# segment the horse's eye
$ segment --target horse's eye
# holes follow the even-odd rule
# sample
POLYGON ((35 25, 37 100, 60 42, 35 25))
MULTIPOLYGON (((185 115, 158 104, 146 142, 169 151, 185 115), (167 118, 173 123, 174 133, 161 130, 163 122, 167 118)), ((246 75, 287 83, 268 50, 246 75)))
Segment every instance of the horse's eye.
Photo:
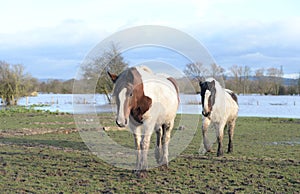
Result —
POLYGON ((133 95, 133 93, 130 93, 129 96, 132 97, 133 95))

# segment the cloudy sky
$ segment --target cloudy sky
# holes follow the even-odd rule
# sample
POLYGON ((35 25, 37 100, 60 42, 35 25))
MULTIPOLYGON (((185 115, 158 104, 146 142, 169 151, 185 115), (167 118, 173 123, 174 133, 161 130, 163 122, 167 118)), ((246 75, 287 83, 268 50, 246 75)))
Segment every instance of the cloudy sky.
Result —
MULTIPOLYGON (((226 69, 234 65, 248 65, 254 70, 258 68, 282 67, 286 76, 293 74, 299 75, 300 69, 300 1, 296 0, 184 0, 152 0, 148 1, 132 0, 67 0, 63 1, 57 0, 45 1, 35 0, 0 0, 0 60, 15 64, 22 64, 26 67, 26 71, 38 78, 55 78, 66 79, 73 78, 85 57, 99 42, 117 32, 129 28, 141 25, 161 25, 177 29, 190 35, 203 44, 218 64, 226 69)), ((127 61, 134 63, 142 60, 138 55, 124 53, 124 57, 132 57, 127 61)), ((155 58, 156 52, 147 55, 155 58)), ((161 61, 164 56, 159 56, 161 61)), ((179 65, 184 67, 183 63, 179 65)))

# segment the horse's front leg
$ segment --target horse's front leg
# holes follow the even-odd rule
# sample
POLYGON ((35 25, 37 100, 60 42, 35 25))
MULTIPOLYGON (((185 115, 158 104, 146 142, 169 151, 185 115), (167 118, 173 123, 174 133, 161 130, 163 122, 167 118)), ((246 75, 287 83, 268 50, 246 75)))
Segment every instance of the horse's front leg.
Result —
POLYGON ((211 146, 213 142, 211 142, 209 141, 208 132, 209 127, 211 123, 211 120, 209 118, 205 117, 204 117, 202 121, 202 129, 203 143, 205 150, 206 151, 202 150, 201 151, 201 146, 199 152, 200 153, 210 152, 211 150, 211 146))
POLYGON ((141 178, 145 178, 147 175, 148 162, 147 160, 148 152, 150 144, 151 134, 145 134, 141 136, 140 153, 139 168, 138 177, 141 178))
POLYGON ((133 133, 135 145, 136 151, 136 166, 135 170, 138 171, 140 168, 141 150, 140 149, 141 135, 138 133, 133 133))
POLYGON ((216 124, 216 134, 218 143, 218 147, 217 156, 222 156, 223 154, 223 142, 222 144, 223 138, 224 129, 225 125, 223 124, 216 124))
POLYGON ((135 172, 138 173, 140 168, 141 152, 141 145, 140 147, 141 139, 141 126, 135 126, 134 124, 130 123, 129 124, 130 129, 133 134, 134 138, 135 147, 136 161, 135 172))

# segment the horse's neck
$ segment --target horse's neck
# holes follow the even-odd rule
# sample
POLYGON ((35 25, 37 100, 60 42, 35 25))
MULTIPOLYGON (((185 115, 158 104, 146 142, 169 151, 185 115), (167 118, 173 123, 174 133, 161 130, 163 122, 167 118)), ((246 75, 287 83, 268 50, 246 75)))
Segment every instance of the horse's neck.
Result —
POLYGON ((213 109, 214 113, 215 111, 215 116, 220 117, 222 117, 225 113, 225 103, 226 99, 224 89, 222 88, 216 88, 215 103, 213 109))
POLYGON ((215 102, 219 102, 216 104, 220 106, 223 104, 224 104, 225 99, 226 101, 225 96, 225 91, 224 89, 220 87, 216 87, 216 89, 215 102))

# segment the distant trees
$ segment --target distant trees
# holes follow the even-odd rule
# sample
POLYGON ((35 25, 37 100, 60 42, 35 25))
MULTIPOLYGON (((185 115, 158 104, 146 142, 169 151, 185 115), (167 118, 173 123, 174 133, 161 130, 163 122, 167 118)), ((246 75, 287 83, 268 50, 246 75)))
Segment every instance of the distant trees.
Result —
POLYGON ((234 65, 229 68, 226 72, 223 68, 215 64, 212 64, 208 66, 205 66, 201 63, 190 63, 185 66, 184 72, 187 77, 191 79, 196 91, 199 91, 199 87, 197 82, 207 77, 222 78, 225 82, 226 87, 230 89, 239 94, 248 94, 252 93, 265 94, 279 95, 292 94, 300 93, 300 72, 299 75, 299 79, 292 82, 288 85, 284 85, 283 81, 283 77, 284 73, 282 67, 278 68, 272 67, 266 69, 262 68, 257 69, 253 71, 249 66, 234 65))
MULTIPOLYGON (((0 93, 1 103, 8 105, 16 105, 17 101, 20 97, 27 96, 36 91, 43 93, 59 93, 64 94, 69 93, 73 93, 73 85, 75 81, 81 86, 82 84, 83 92, 86 87, 94 86, 91 91, 91 88, 85 91, 106 94, 109 101, 110 101, 110 94, 113 88, 113 84, 108 76, 106 72, 108 70, 117 74, 121 73, 128 65, 124 60, 120 53, 119 49, 113 44, 104 53, 98 57, 91 60, 81 68, 83 75, 82 80, 77 80, 71 79, 66 81, 56 79, 40 82, 24 71, 24 66, 19 64, 13 65, 4 61, 0 61, 0 93), (92 85, 88 83, 93 82, 92 85)), ((282 68, 276 68, 272 67, 267 69, 261 68, 253 70, 248 66, 243 66, 233 65, 226 71, 221 67, 216 64, 212 64, 208 66, 205 66, 201 63, 198 62, 194 63, 190 63, 185 66, 184 72, 187 77, 178 79, 178 84, 185 85, 187 81, 191 81, 195 91, 199 91, 199 81, 208 77, 223 78, 226 87, 239 94, 247 94, 252 93, 277 95, 296 94, 300 94, 300 72, 299 75, 299 79, 290 80, 286 86, 283 82, 283 77, 284 73, 282 68)), ((192 92, 190 91, 186 91, 182 90, 182 92, 192 92)))
MULTIPOLYGON (((225 86, 230 89, 239 94, 249 94, 254 93, 263 95, 270 94, 275 95, 298 94, 300 91, 300 73, 299 75, 299 79, 292 81, 286 86, 283 82, 283 68, 276 68, 272 67, 267 69, 261 68, 253 70, 248 66, 242 66, 234 65, 229 68, 225 75, 225 70, 214 64, 204 67, 201 63, 191 64, 186 65, 184 71, 187 77, 177 79, 178 84, 184 86, 188 80, 193 86, 195 91, 199 91, 199 81, 212 75, 218 78, 222 77, 225 82, 225 86)), ((57 80, 48 80, 48 81, 39 83, 37 90, 44 93, 72 93, 74 79, 65 81, 57 80)), ((106 69, 98 76, 101 80, 97 81, 97 88, 96 92, 100 93, 104 93, 108 95, 111 92, 112 84, 111 80, 106 76, 106 69)), ((121 68, 119 69, 111 69, 111 71, 119 73, 123 70, 122 66, 117 65, 113 68, 121 68)), ((93 73, 97 80, 95 70, 90 69, 90 70, 83 73, 92 73, 93 73)), ((192 91, 185 91, 184 88, 180 91, 188 93, 192 91)), ((85 78, 88 82, 88 74, 87 74, 85 78)), ((86 86, 85 82, 82 87, 86 86)), ((112 67, 106 67, 107 69, 112 67)), ((31 89, 30 91, 35 91, 31 89)))
POLYGON ((240 66, 234 65, 229 68, 230 71, 226 81, 226 87, 227 87, 233 90, 237 93, 242 94, 256 93, 263 94, 270 94, 277 95, 281 94, 286 93, 286 89, 283 85, 282 80, 283 75, 283 70, 281 67, 280 69, 272 67, 267 69, 261 68, 255 70, 253 74, 251 68, 248 66, 240 66))
POLYGON ((297 90, 299 96, 300 94, 300 72, 299 74, 297 86, 297 90))
POLYGON ((17 101, 20 97, 28 95, 36 89, 37 85, 36 86, 37 81, 34 77, 33 79, 30 74, 24 72, 24 66, 19 64, 13 65, 10 64, 4 61, 0 61, 0 94, 2 101, 3 104, 8 105, 16 105, 17 101))
POLYGON ((72 79, 65 81, 60 80, 56 79, 49 79, 49 80, 41 82, 38 85, 38 91, 42 93, 51 93, 68 94, 72 93, 73 87, 74 79, 72 79))
POLYGON ((251 68, 248 66, 240 66, 234 65, 230 68, 231 72, 231 76, 233 77, 233 84, 230 85, 232 89, 238 93, 246 94, 251 93, 268 94, 279 95, 283 88, 282 85, 283 70, 281 67, 280 69, 272 67, 267 69, 262 68, 258 69, 255 70, 254 75, 255 76, 251 76, 251 68))
MULTIPOLYGON (((45 93, 73 93, 73 87, 74 79, 63 81, 55 79, 41 82, 34 78, 31 75, 24 72, 24 65, 12 65, 7 63, 3 61, 0 61, 0 97, 3 104, 8 105, 16 105, 18 98, 29 95, 34 91, 45 93)), ((89 87, 88 83, 92 80, 96 80, 97 82, 96 86, 92 92, 99 93, 105 93, 110 101, 109 94, 113 88, 113 84, 110 79, 106 72, 108 70, 114 73, 118 74, 122 72, 128 65, 124 60, 119 50, 115 44, 111 44, 111 46, 106 50, 100 56, 90 60, 82 68, 83 75, 83 79, 78 82, 84 87, 89 87)))

